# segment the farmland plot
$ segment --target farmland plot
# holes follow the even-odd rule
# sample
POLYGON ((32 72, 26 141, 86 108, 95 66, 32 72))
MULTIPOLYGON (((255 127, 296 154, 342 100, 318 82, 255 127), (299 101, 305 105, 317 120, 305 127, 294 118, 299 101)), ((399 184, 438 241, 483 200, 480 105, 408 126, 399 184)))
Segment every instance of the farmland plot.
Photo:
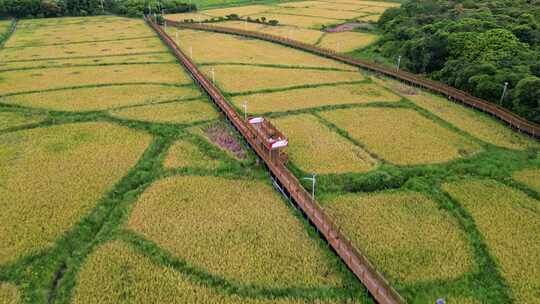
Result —
POLYGON ((5 283, 0 283, 0 303, 7 304, 15 304, 20 302, 19 299, 19 295, 17 290, 16 287, 11 284, 5 283))
POLYGON ((149 135, 104 123, 81 123, 22 131, 1 135, 1 142, 8 143, 0 147, 0 207, 3 211, 0 215, 0 243, 4 244, 0 256, 0 265, 31 253, 35 253, 48 247, 63 233, 74 224, 95 205, 98 199, 121 177, 134 165, 150 141, 149 135))
POLYGON ((372 34, 356 32, 343 32, 339 33, 327 33, 320 42, 318 46, 336 51, 337 52, 348 52, 365 47, 375 42, 378 37, 372 34))
POLYGON ((0 130, 17 127, 28 124, 35 123, 39 122, 44 118, 40 116, 29 115, 25 115, 20 113, 8 112, 0 112, 0 130))
POLYGON ((540 169, 527 169, 529 170, 524 170, 516 172, 513 175, 514 179, 523 183, 527 185, 533 189, 538 192, 540 192, 540 169))
POLYGON ((197 145, 189 141, 185 140, 179 140, 170 148, 167 157, 164 162, 164 166, 168 168, 186 168, 191 167, 209 169, 215 169, 220 165, 220 161, 209 156, 204 153, 200 149, 197 145))
POLYGON ((495 256, 504 276, 511 288, 514 296, 518 302, 531 303, 531 299, 537 299, 540 281, 540 232, 540 208, 537 201, 521 192, 491 180, 474 180, 470 179, 446 184, 443 187, 451 196, 461 203, 466 210, 470 213, 483 236, 491 254, 495 256))

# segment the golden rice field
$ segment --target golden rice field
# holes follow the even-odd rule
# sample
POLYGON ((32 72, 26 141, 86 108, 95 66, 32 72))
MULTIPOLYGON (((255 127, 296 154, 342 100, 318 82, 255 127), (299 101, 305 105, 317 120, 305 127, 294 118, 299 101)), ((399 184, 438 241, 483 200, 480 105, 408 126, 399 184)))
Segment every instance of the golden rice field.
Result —
POLYGON ((225 16, 232 14, 236 14, 239 16, 245 16, 263 13, 274 10, 278 9, 277 7, 265 5, 246 5, 248 6, 231 7, 227 8, 213 9, 203 11, 205 14, 216 17, 225 16))
POLYGON ((368 22, 372 22, 374 23, 379 21, 381 15, 370 15, 362 17, 356 19, 359 21, 368 22))
POLYGON ((322 199, 324 203, 325 208, 355 245, 365 252, 377 268, 385 273, 391 281, 403 283, 410 283, 434 280, 444 280, 455 279, 474 268, 471 250, 455 219, 446 212, 440 209, 437 204, 422 194, 411 192, 388 191, 379 193, 337 195, 322 199))
POLYGON ((190 176, 167 178, 156 182, 140 197, 133 210, 128 223, 128 228, 153 241, 166 250, 183 259, 190 265, 203 269, 215 275, 244 284, 263 285, 268 288, 287 287, 301 287, 306 288, 318 286, 337 287, 343 283, 343 278, 330 264, 325 253, 317 243, 309 237, 300 220, 291 214, 287 206, 267 183, 248 180, 190 176))
POLYGON ((205 99, 200 100, 185 101, 133 107, 119 110, 111 111, 111 115, 121 118, 133 120, 162 123, 167 123, 190 124, 196 122, 212 120, 219 118, 221 116, 214 107, 205 99))
POLYGON ((4 79, 0 84, 0 91, 3 94, 38 91, 50 89, 67 88, 76 86, 95 85, 144 82, 174 84, 191 84, 192 81, 178 64, 167 64, 135 65, 105 66, 76 67, 64 68, 51 68, 40 70, 21 70, 5 72, 0 73, 0 77, 4 79))
POLYGON ((532 299, 537 299, 540 286, 540 235, 540 207, 538 201, 515 189, 510 188, 495 181, 489 180, 468 179, 443 185, 443 189, 449 193, 453 198, 460 202, 463 206, 473 217, 476 225, 483 236, 490 252, 495 258, 500 267, 503 276, 507 281, 511 288, 516 301, 520 303, 528 303, 532 299))
POLYGON ((185 13, 167 14, 166 17, 168 20, 179 21, 177 22, 182 22, 186 20, 192 20, 196 22, 201 22, 212 18, 212 16, 206 14, 201 12, 196 12, 198 13, 185 13))
POLYGON ((12 112, 0 112, 0 130, 21 126, 42 121, 43 117, 39 115, 35 116, 36 115, 25 115, 20 113, 12 112))
POLYGON ((314 17, 298 15, 289 15, 289 14, 269 12, 260 14, 252 15, 250 17, 255 19, 264 17, 268 20, 278 20, 280 24, 300 27, 314 29, 320 29, 324 25, 332 24, 336 24, 345 21, 338 19, 332 18, 318 17, 314 17))
POLYGON ((343 11, 354 11, 366 7, 365 5, 357 3, 353 4, 354 3, 343 3, 320 1, 302 1, 298 2, 292 2, 279 4, 277 5, 281 7, 292 8, 302 8, 323 9, 343 11))
POLYGON ((272 13, 283 14, 287 14, 307 16, 316 17, 330 18, 337 19, 353 19, 364 14, 360 12, 351 11, 331 10, 324 8, 312 7, 310 8, 293 8, 295 9, 287 8, 282 8, 278 10, 272 12, 272 13))
MULTIPOLYGON (((101 246, 88 258, 78 275, 76 287, 72 302, 74 304, 114 304, 122 302, 139 303, 212 303, 227 304, 231 303, 250 304, 268 304, 272 303, 285 304, 313 303, 314 302, 285 297, 273 298, 248 298, 233 294, 229 295, 216 289, 210 288, 198 282, 194 278, 175 270, 155 264, 147 257, 135 251, 126 243, 119 241, 112 241, 101 246)), ((316 303, 331 303, 335 301, 323 300, 316 300, 316 303)))
POLYGON ((218 65, 216 66, 206 66, 202 67, 202 71, 206 74, 209 79, 212 79, 212 70, 214 73, 216 82, 220 88, 226 92, 233 93, 237 93, 273 89, 282 89, 297 86, 358 81, 366 79, 359 71, 344 71, 301 69, 256 66, 244 65, 218 65))
POLYGON ((47 58, 36 60, 27 60, 3 62, 0 63, 0 72, 15 69, 34 68, 57 67, 66 67, 82 65, 97 65, 114 64, 137 63, 169 63, 176 62, 176 60, 172 55, 165 51, 163 52, 158 52, 154 53, 122 55, 108 56, 100 56, 79 58, 67 57, 59 59, 47 58))
POLYGON ((482 114, 476 111, 454 103, 444 98, 418 90, 404 84, 388 79, 382 80, 377 78, 373 78, 379 83, 398 93, 402 94, 413 103, 459 128, 484 141, 503 147, 511 149, 523 149, 529 146, 537 145, 534 141, 525 136, 513 131, 491 117, 482 114))
POLYGON ((273 119, 272 123, 276 125, 288 138, 290 144, 287 153, 289 156, 289 160, 305 172, 313 172, 319 174, 356 172, 365 172, 373 169, 377 162, 368 154, 359 147, 355 146, 349 141, 339 135, 324 125, 315 117, 306 113, 305 115, 295 115, 277 119, 273 119))
POLYGON ((518 181, 525 184, 531 188, 538 192, 540 192, 540 169, 530 169, 528 170, 524 170, 516 172, 513 174, 513 178, 518 181))
POLYGON ((0 283, 0 303, 5 304, 15 304, 20 303, 20 299, 18 290, 17 289, 14 285, 7 283, 0 283))
POLYGON ((20 257, 48 248, 61 235, 94 207, 99 198, 135 164, 150 141, 150 135, 105 123, 79 123, 22 131, 1 135, 0 140, 4 145, 0 146, 0 216, 0 242, 3 248, 0 252, 0 264, 13 261, 20 257))
POLYGON ((182 87, 167 85, 138 84, 140 85, 117 85, 81 88, 75 90, 71 89, 16 95, 0 98, 0 102, 30 107, 61 111, 83 112, 84 111, 96 111, 128 106, 191 98, 199 97, 202 93, 194 87, 182 87))
POLYGON ((303 42, 309 44, 315 44, 323 34, 321 31, 290 26, 282 25, 274 26, 262 25, 264 24, 251 23, 240 21, 227 21, 221 22, 218 25, 222 27, 232 28, 236 29, 253 31, 287 38, 303 42))
POLYGON ((216 169, 220 165, 220 161, 211 157, 207 155, 195 144, 187 140, 178 140, 169 150, 166 158, 163 165, 167 168, 187 168, 191 167, 209 169, 216 169))
POLYGON ((358 49, 363 48, 371 44, 377 40, 379 36, 372 34, 356 32, 341 32, 339 33, 326 33, 325 35, 318 45, 320 47, 333 50, 337 52, 349 52, 358 49))
POLYGON ((475 143, 435 123, 412 110, 406 109, 374 108, 338 110, 322 112, 321 116, 346 131, 353 138, 366 145, 367 149, 389 162, 399 165, 407 165, 440 163, 463 157, 467 157, 479 152, 482 148, 475 143))
POLYGON ((111 16, 99 16, 101 17, 83 18, 58 18, 56 22, 49 19, 32 19, 19 21, 17 28, 17 34, 11 37, 5 47, 20 47, 33 46, 52 44, 65 44, 86 41, 112 40, 119 39, 129 39, 144 36, 154 36, 152 30, 145 25, 141 20, 111 16))
POLYGON ((143 53, 158 51, 166 51, 167 49, 158 38, 143 38, 139 39, 124 40, 100 42, 94 42, 60 45, 53 45, 36 47, 14 48, 7 48, 0 52, 0 61, 23 60, 34 60, 46 58, 51 58, 78 57, 83 56, 87 57, 92 56, 98 56, 123 55, 143 53))
POLYGON ((346 84, 342 85, 328 86, 290 90, 280 92, 262 93, 234 97, 230 100, 240 109, 244 101, 248 101, 249 111, 253 113, 279 112, 325 106, 345 104, 360 104, 372 102, 397 102, 402 98, 375 84, 346 84))
MULTIPOLYGON (((348 65, 297 50, 274 44, 270 42, 252 39, 243 39, 238 36, 200 31, 186 30, 180 30, 177 42, 188 56, 193 55, 192 59, 197 63, 235 63, 258 64, 280 64, 287 65, 292 63, 297 66, 316 67, 333 68, 353 70, 358 70, 348 65), (219 41, 219 47, 217 47, 215 41, 219 41)), ((176 31, 169 26, 167 30, 173 39, 175 39, 176 31)))

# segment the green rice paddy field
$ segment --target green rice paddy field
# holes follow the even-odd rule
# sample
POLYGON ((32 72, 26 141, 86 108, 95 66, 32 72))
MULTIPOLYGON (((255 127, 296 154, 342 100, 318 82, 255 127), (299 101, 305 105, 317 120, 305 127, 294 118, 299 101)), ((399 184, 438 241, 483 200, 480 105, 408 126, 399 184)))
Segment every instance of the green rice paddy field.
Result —
MULTIPOLYGON (((273 189, 264 168, 150 28, 142 20, 108 16, 21 20, 0 53, 0 303, 374 303, 369 294, 297 210, 273 189)), ((370 260, 409 303, 433 303, 442 297, 448 303, 540 303, 540 144, 490 117, 415 88, 331 60, 267 42, 228 35, 167 27, 167 32, 219 88, 240 114, 262 115, 270 119, 289 139, 287 166, 299 179, 317 173, 316 198, 345 234, 370 260)), ((214 17, 233 12, 246 15, 287 16, 280 33, 288 34, 288 26, 304 31, 301 36, 323 45, 324 41, 309 22, 347 19, 358 13, 373 16, 396 4, 382 1, 341 0, 331 1, 266 2, 230 8, 218 1, 198 13, 214 17)), ((311 182, 303 181, 307 190, 311 191, 311 182)))

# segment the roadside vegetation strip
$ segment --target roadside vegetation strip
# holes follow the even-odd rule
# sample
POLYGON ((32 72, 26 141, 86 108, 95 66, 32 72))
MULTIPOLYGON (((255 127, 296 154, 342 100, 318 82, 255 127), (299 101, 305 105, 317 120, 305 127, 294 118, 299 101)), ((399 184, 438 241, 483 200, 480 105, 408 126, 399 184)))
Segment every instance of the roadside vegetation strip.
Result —
POLYGON ((232 94, 253 91, 279 89, 305 85, 314 85, 345 82, 362 81, 366 79, 360 72, 311 70, 268 67, 232 65, 231 66, 219 65, 217 66, 205 66, 200 69, 211 79, 214 77, 215 81, 223 90, 232 94))
POLYGON ((319 174, 358 172, 366 172, 372 169, 376 166, 377 161, 359 147, 354 145, 318 121, 316 117, 306 114, 302 114, 271 120, 277 127, 287 135, 290 145, 287 151, 291 162, 305 172, 313 172, 319 174))
POLYGON ((81 112, 90 111, 97 111, 136 105, 156 103, 177 99, 184 99, 193 98, 201 96, 201 92, 193 86, 170 86, 155 84, 142 84, 132 84, 75 88, 17 95, 0 98, 0 103, 19 105, 27 107, 61 111, 81 112))
POLYGON ((117 110, 113 110, 110 112, 113 116, 125 119, 161 123, 190 124, 217 119, 221 116, 219 113, 207 99, 200 99, 174 103, 168 103, 148 105, 137 107, 132 107, 125 109, 117 110))
POLYGON ((4 61, 17 60, 39 59, 46 58, 60 58, 74 56, 78 57, 85 56, 90 56, 126 54, 134 54, 158 51, 164 51, 165 47, 160 43, 159 39, 155 38, 146 38, 138 40, 125 40, 101 42, 96 42, 81 44, 57 45, 22 49, 14 48, 4 48, 0 54, 0 60, 4 61))
POLYGON ((0 131, 4 130, 18 127, 29 124, 37 123, 45 119, 45 117, 41 115, 27 115, 19 113, 13 112, 0 112, 0 131))
POLYGON ((533 189, 537 192, 540 193, 540 168, 536 169, 528 169, 516 172, 513 174, 513 178, 518 181, 524 184, 533 189))
POLYGON ((494 255, 502 271, 503 275, 512 289, 515 301, 520 302, 527 302, 537 297, 540 279, 540 267, 538 263, 540 250, 540 216, 540 207, 537 201, 521 192, 491 180, 481 180, 469 179, 443 185, 443 189, 449 193, 453 198, 460 202, 471 215, 485 239, 490 252, 494 255))
MULTIPOLYGON (((457 279, 475 268, 473 262, 471 250, 455 219, 441 209, 431 200, 422 194, 411 192, 387 191, 377 193, 332 195, 321 199, 324 204, 325 208, 345 232, 388 276, 395 285, 403 287, 415 283, 429 281, 443 281, 457 279)), ((425 299, 431 303, 437 299, 425 299)))
POLYGON ((427 79, 414 74, 402 71, 396 71, 378 64, 373 63, 363 60, 354 59, 348 56, 338 54, 332 51, 305 44, 301 42, 277 36, 253 32, 199 24, 189 24, 170 21, 166 21, 169 25, 196 30, 233 34, 246 37, 252 37, 267 41, 270 41, 316 54, 375 72, 418 86, 450 98, 466 105, 485 112, 498 118, 511 126, 536 138, 540 138, 540 125, 531 122, 497 105, 470 95, 464 92, 444 84, 427 79))
POLYGON ((330 106, 360 104, 366 104, 372 102, 381 102, 396 103, 400 101, 400 97, 381 87, 374 84, 362 83, 356 84, 337 84, 329 86, 322 86, 306 88, 302 88, 272 92, 265 92, 255 93, 248 95, 234 96, 230 99, 238 109, 241 109, 244 101, 248 101, 249 111, 252 113, 282 112, 314 108, 325 106, 330 106))
POLYGON ((318 56, 260 40, 246 40, 233 35, 215 33, 193 30, 178 30, 178 40, 176 40, 176 29, 169 25, 167 32, 175 42, 182 46, 189 57, 193 54, 192 60, 198 63, 215 62, 232 62, 262 64, 289 64, 293 62, 298 65, 313 67, 329 67, 357 71, 358 69, 354 67, 318 56), (220 47, 216 47, 215 41, 220 41, 220 47))
POLYGON ((424 92, 406 84, 388 78, 382 79, 374 76, 375 82, 388 88, 400 94, 416 105, 424 109, 459 128, 480 139, 491 144, 511 149, 522 149, 533 146, 539 146, 536 142, 525 135, 517 133, 506 127, 492 117, 479 112, 448 101, 445 98, 424 92))
POLYGON ((273 288, 309 288, 318 286, 337 287, 345 284, 344 279, 331 260, 308 234, 299 219, 295 218, 272 188, 265 183, 248 180, 235 180, 213 177, 199 177, 189 176, 168 178, 157 182, 139 198, 130 217, 128 227, 154 241, 163 248, 184 259, 188 264, 199 267, 233 281, 273 288), (263 207, 265 212, 258 212, 263 207))
POLYGON ((0 282, 0 303, 5 304, 16 304, 21 302, 19 292, 15 286, 11 284, 7 283, 0 282))
POLYGON ((22 92, 48 90, 63 88, 67 87, 82 86, 91 82, 94 85, 118 83, 118 78, 127 83, 141 81, 141 79, 152 79, 153 82, 175 84, 191 84, 192 81, 177 64, 168 63, 168 64, 105 66, 69 68, 54 68, 46 69, 42 71, 37 70, 5 72, 0 73, 0 77, 4 80, 0 84, 0 90, 4 96, 11 94, 22 92), (61 82, 57 81, 62 78, 61 82))
POLYGON ((318 114, 345 131, 353 138, 364 143, 374 153, 391 163, 399 165, 429 164, 446 162, 455 159, 471 156, 481 151, 481 147, 475 143, 431 121, 411 109, 371 108, 359 108, 354 109, 327 111, 318 114))
MULTIPOLYGON (((83 266, 77 280, 78 284, 74 294, 72 303, 90 304, 107 303, 114 304, 124 301, 142 303, 217 303, 226 304, 230 303, 257 304, 276 303, 280 304, 293 303, 307 303, 311 302, 293 296, 290 298, 286 297, 272 298, 274 297, 245 298, 241 296, 228 294, 195 281, 189 276, 164 266, 157 264, 151 259, 132 248, 130 244, 120 241, 111 241, 100 246, 89 258, 83 266)), ((333 300, 317 300, 317 303, 333 303, 333 300)), ((349 303, 363 303, 359 301, 352 301, 349 303)))
POLYGON ((1 243, 5 245, 0 255, 0 264, 13 261, 21 257, 50 247, 58 237, 78 221, 80 217, 89 211, 104 192, 134 165, 150 141, 150 136, 105 123, 81 123, 22 131, 1 135, 1 141, 6 144, 0 149, 0 175, 1 185, 0 189, 1 207, 3 211, 0 215, 1 243), (31 183, 32 187, 25 187, 31 183))

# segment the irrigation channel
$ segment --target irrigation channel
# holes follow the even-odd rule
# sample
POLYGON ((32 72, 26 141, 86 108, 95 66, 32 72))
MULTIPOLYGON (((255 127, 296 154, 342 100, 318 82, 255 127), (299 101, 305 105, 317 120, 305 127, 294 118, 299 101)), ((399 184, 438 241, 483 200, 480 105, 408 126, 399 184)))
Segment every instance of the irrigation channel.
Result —
POLYGON ((465 105, 487 113, 505 122, 512 127, 535 138, 540 138, 540 125, 529 121, 509 111, 502 107, 482 99, 473 96, 465 92, 444 84, 424 78, 414 74, 403 71, 389 68, 384 66, 363 60, 354 59, 348 56, 339 54, 332 50, 321 48, 283 37, 251 31, 223 27, 197 23, 189 23, 173 21, 165 19, 167 25, 183 28, 221 33, 231 34, 260 39, 316 54, 328 58, 352 65, 396 79, 428 90, 445 96, 449 99, 459 102, 465 105))
POLYGON ((270 172, 273 179, 288 197, 305 215, 316 228, 354 274, 366 287, 377 302, 383 304, 400 304, 406 302, 396 290, 392 288, 388 282, 373 266, 368 260, 366 256, 362 253, 343 235, 338 227, 319 205, 303 187, 296 177, 288 170, 282 162, 272 160, 257 140, 257 135, 248 127, 248 123, 241 117, 212 82, 203 75, 197 67, 164 31, 161 27, 148 17, 144 17, 146 21, 181 62, 195 81, 208 95, 211 99, 225 115, 227 119, 232 125, 243 137, 264 163, 270 172))

